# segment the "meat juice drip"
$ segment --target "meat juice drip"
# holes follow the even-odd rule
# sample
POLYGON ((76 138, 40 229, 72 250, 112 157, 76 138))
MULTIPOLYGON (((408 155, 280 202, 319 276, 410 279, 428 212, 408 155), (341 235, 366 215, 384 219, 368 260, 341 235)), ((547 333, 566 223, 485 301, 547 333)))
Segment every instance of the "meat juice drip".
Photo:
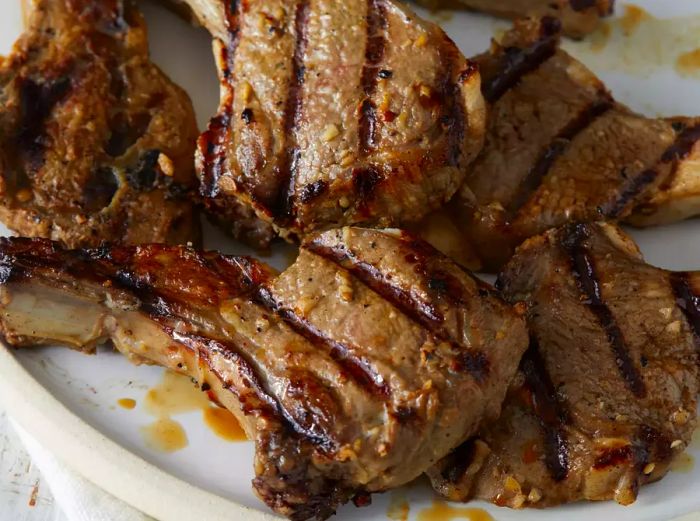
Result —
POLYGON ((410 510, 410 505, 406 497, 405 493, 399 490, 400 491, 393 491, 390 498, 390 502, 388 506, 386 514, 387 518, 393 521, 407 521, 410 510))
POLYGON ((148 447, 161 452, 170 453, 175 452, 184 448, 188 445, 188 438, 182 426, 177 422, 167 417, 163 417, 148 425, 142 428, 141 432, 148 447))
POLYGON ((117 401, 117 403, 121 408, 125 409, 130 410, 134 409, 136 405, 136 401, 130 398, 122 398, 117 401))
POLYGON ((174 415, 201 410, 205 425, 216 435, 225 441, 246 441, 246 436, 238 421, 232 413, 211 403, 206 393, 202 392, 190 378, 170 371, 165 371, 161 382, 147 392, 144 402, 145 409, 150 414, 158 418, 154 423, 149 425, 142 430, 146 442, 151 448, 165 452, 173 452, 186 447, 188 443, 186 433, 180 424, 170 417, 174 415))
POLYGON ((247 440, 246 435, 235 416, 229 411, 222 408, 210 406, 203 411, 204 420, 206 425, 219 437, 227 441, 243 441, 247 440))
POLYGON ((482 509, 474 508, 456 508, 443 501, 434 500, 432 506, 421 511, 417 517, 417 521, 450 521, 460 519, 464 519, 470 521, 494 521, 494 519, 489 513, 482 509))

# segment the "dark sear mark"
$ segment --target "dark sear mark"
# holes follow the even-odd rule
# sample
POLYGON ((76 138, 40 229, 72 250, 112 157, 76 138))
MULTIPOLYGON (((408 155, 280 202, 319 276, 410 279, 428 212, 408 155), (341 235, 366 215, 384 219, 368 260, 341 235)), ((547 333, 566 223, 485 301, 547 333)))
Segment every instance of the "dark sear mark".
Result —
POLYGON ((328 189, 328 183, 323 180, 318 180, 305 186, 301 191, 299 199, 302 203, 306 204, 311 202, 319 197, 325 193, 328 189))
POLYGON ((693 291, 688 273, 676 272, 670 275, 670 281, 677 305, 682 311, 692 331, 695 344, 698 350, 700 350, 700 296, 693 291))
POLYGON ((527 203, 530 198, 538 189, 556 161, 567 149, 573 140, 590 126, 594 121, 612 108, 613 103, 608 94, 602 91, 600 99, 592 103, 566 125, 543 150, 535 163, 529 171, 526 177, 520 184, 516 193, 507 208, 510 215, 514 215, 527 203))
POLYGON ((568 421, 568 414, 564 405, 558 396, 540 353, 536 338, 532 337, 530 347, 523 357, 521 364, 521 369, 525 377, 525 383, 532 395, 532 405, 534 413, 538 420, 543 433, 545 463, 550 474, 554 480, 558 482, 566 479, 569 471, 569 452, 566 432, 565 428, 568 421))
POLYGON ((22 78, 19 88, 20 104, 20 117, 19 130, 15 139, 17 150, 21 156, 28 174, 30 175, 39 168, 43 162, 44 144, 42 138, 44 132, 43 127, 46 121, 56 107, 70 92, 72 85, 70 77, 65 76, 54 79, 47 79, 42 84, 30 78, 22 78))
POLYGON ((548 17, 542 19, 540 40, 527 48, 511 47, 505 48, 498 67, 498 72, 492 77, 484 80, 482 87, 482 92, 486 100, 490 103, 494 103, 519 82, 522 77, 535 70, 556 53, 558 42, 558 36, 562 24, 556 19, 548 17))
POLYGON ((626 182, 622 185, 622 188, 619 194, 612 202, 608 202, 600 208, 602 215, 612 218, 617 218, 623 215, 630 203, 634 203, 636 197, 654 183, 658 177, 658 172, 653 169, 648 169, 633 177, 628 178, 626 182))
POLYGON ((112 119, 108 125, 111 130, 111 134, 109 139, 105 146, 105 152, 113 157, 117 157, 121 156, 139 140, 146 132, 151 120, 149 113, 144 113, 136 114, 131 122, 124 113, 118 112, 112 119))
POLYGON ((277 183, 276 192, 269 201, 265 201, 273 216, 288 222, 295 214, 295 204, 294 200, 296 191, 295 185, 299 159, 301 152, 296 142, 296 133, 303 111, 302 101, 306 70, 304 63, 304 59, 307 43, 307 28, 311 6, 307 0, 302 0, 296 5, 295 22, 295 40, 292 67, 292 75, 289 86, 284 118, 284 128, 287 152, 282 159, 277 176, 277 183))
POLYGON ((98 211, 108 206, 111 202, 119 186, 119 182, 111 167, 99 167, 93 172, 91 177, 87 180, 84 190, 84 207, 86 211, 93 212, 98 211))
POLYGON ((126 175, 127 182, 135 190, 143 192, 153 190, 163 176, 158 169, 158 159, 160 155, 160 150, 148 150, 140 157, 138 163, 132 167, 127 168, 126 175))
POLYGON ((217 116, 210 121, 207 130, 198 138, 198 147, 203 157, 204 170, 202 174, 200 186, 200 194, 204 197, 209 199, 217 197, 220 193, 219 180, 225 171, 226 163, 226 154, 228 139, 230 119, 230 106, 227 110, 217 116))
MULTIPOLYGON (((486 354, 480 350, 463 346, 444 329, 443 325, 445 318, 433 304, 414 297, 410 291, 392 282, 375 266, 361 260, 349 249, 332 248, 314 241, 304 244, 305 249, 330 261, 349 272, 383 299, 389 302, 404 315, 429 333, 437 344, 444 342, 449 344, 454 355, 450 363, 450 370, 454 372, 467 372, 478 382, 483 382, 490 371, 490 362, 486 354)), ((436 278, 428 278, 428 285, 432 282, 443 288, 450 287, 449 291, 434 290, 440 295, 446 296, 457 291, 456 285, 462 286, 453 277, 445 273, 440 273, 436 278)))
POLYGON ((353 185, 358 201, 358 206, 360 211, 368 212, 368 207, 373 198, 376 187, 384 180, 384 176, 373 166, 353 170, 352 175, 353 185))
POLYGON ((254 301, 266 309, 280 317, 290 328, 313 344, 322 347, 328 351, 332 359, 337 362, 341 372, 348 375, 363 389, 372 395, 387 399, 391 393, 387 384, 380 375, 376 373, 366 360, 354 356, 352 348, 329 337, 304 318, 277 301, 274 296, 268 288, 262 287, 256 291, 254 301))
POLYGON ((663 163, 673 162, 672 171, 661 186, 662 190, 670 188, 675 180, 677 175, 680 162, 688 156, 696 143, 700 140, 700 125, 692 127, 686 127, 682 122, 674 122, 672 125, 678 135, 673 145, 666 150, 661 159, 663 163))
POLYGON ((633 457, 633 449, 631 445, 623 445, 623 446, 607 449, 598 454, 594 463, 593 468, 599 470, 613 466, 618 466, 624 463, 631 461, 633 457))
POLYGON ((613 352, 615 363, 628 389, 638 398, 646 397, 646 388, 642 377, 630 356, 623 333, 618 326, 615 318, 610 309, 604 301, 594 262, 585 244, 589 232, 585 224, 570 225, 562 244, 570 258, 572 273, 579 289, 586 300, 581 302, 588 307, 596 317, 605 332, 613 352))
POLYGON ((367 35, 365 59, 361 77, 361 87, 363 98, 360 104, 359 139, 359 153, 363 156, 369 155, 377 145, 376 129, 377 125, 376 105, 373 99, 378 84, 377 79, 383 73, 384 69, 378 70, 384 57, 386 42, 385 33, 387 22, 385 8, 381 0, 369 0, 367 6, 367 35))
MULTIPOLYGON (((669 188, 673 182, 680 162, 690 154, 694 146, 700 139, 700 125, 692 127, 678 127, 674 125, 674 130, 680 132, 673 143, 665 150, 660 159, 661 164, 673 163, 670 173, 663 183, 662 188, 669 188)), ((637 176, 628 180, 619 197, 602 208, 604 215, 615 218, 620 217, 627 208, 628 204, 632 201, 650 185, 656 181, 659 174, 657 169, 648 169, 637 176)))

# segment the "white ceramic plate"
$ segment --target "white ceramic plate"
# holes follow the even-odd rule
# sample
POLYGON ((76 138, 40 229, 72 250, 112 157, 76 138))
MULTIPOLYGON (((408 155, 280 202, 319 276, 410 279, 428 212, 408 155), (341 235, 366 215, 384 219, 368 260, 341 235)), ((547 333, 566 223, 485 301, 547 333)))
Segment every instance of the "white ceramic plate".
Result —
MULTIPOLYGON (((251 491, 253 444, 224 442, 205 427, 198 412, 174 417, 183 425, 190 442, 185 449, 167 455, 150 449, 145 443, 140 429, 154 420, 139 406, 129 412, 116 406, 117 399, 129 397, 141 404, 148 389, 162 379, 161 368, 131 366, 124 358, 107 350, 92 358, 60 348, 45 348, 12 353, 0 349, 0 396, 15 418, 38 439, 76 469, 112 493, 159 519, 267 519, 270 513, 251 491)), ((620 25, 615 22, 606 45, 601 49, 601 35, 579 43, 567 42, 566 47, 597 71, 619 98, 637 110, 653 115, 700 114, 700 77, 687 70, 683 78, 672 67, 677 55, 700 47, 700 3, 696 0, 641 0, 637 3, 657 17, 672 19, 643 21, 629 37, 622 37, 620 25)), ((218 91, 208 35, 192 28, 161 8, 148 3, 144 6, 149 22, 154 60, 191 94, 202 127, 216 108, 218 91)), ((512 511, 481 503, 468 505, 485 509, 498 521, 617 519, 636 521, 670 519, 700 509, 700 466, 687 473, 673 473, 661 482, 644 488, 636 504, 626 509, 613 503, 579 504, 543 511, 512 511)), ((650 262, 671 269, 700 268, 700 220, 633 233, 650 262)), ((492 34, 508 25, 487 17, 463 13, 430 15, 444 26, 468 56, 486 49, 492 34)), ((371 508, 342 507, 336 520, 384 520, 391 499, 408 498, 411 520, 419 519, 435 499, 423 481, 403 490, 375 497, 371 508)), ((0 9, 0 52, 7 52, 21 29, 20 0, 4 0, 0 9)), ((252 253, 207 227, 205 245, 231 253, 252 253)), ((281 247, 268 261, 282 268, 289 257, 289 248, 281 247)), ((700 458, 700 450, 694 449, 693 455, 700 458)))

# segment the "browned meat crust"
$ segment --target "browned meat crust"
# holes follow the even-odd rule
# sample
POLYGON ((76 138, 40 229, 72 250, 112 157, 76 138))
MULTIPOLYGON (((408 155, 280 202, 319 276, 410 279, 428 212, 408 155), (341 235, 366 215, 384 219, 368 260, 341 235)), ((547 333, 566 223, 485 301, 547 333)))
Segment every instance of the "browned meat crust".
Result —
MULTIPOLYGON (((591 222, 600 219, 625 220, 639 204, 654 196, 662 197, 658 205, 679 204, 683 195, 687 196, 686 213, 692 205, 692 192, 678 183, 699 175, 697 158, 700 127, 692 120, 644 118, 614 100, 600 80, 581 64, 559 48, 559 23, 546 17, 539 21, 521 21, 485 54, 475 58, 482 71, 484 96, 491 105, 486 142, 463 186, 445 211, 463 232, 450 241, 472 251, 477 260, 470 268, 496 271, 511 257, 516 246, 527 238, 568 222, 591 222), (681 180, 666 187, 674 172, 682 174, 681 180)), ((655 210, 647 208, 647 224, 653 221, 655 210)))
POLYGON ((486 287, 420 240, 398 232, 346 228, 311 237, 294 265, 278 276, 255 260, 164 246, 120 247, 67 251, 45 240, 0 239, 0 324, 7 341, 16 346, 56 342, 87 351, 106 338, 133 360, 157 363, 192 376, 237 416, 256 446, 254 489, 271 508, 294 519, 323 519, 354 494, 382 491, 409 482, 476 432, 482 420, 494 420, 528 341, 523 318, 486 287))
POLYGON ((600 24, 601 18, 612 14, 614 9, 614 0, 421 0, 419 1, 429 7, 435 8, 447 5, 448 6, 462 5, 468 8, 503 17, 516 19, 532 17, 539 18, 546 16, 557 19, 561 22, 564 33, 575 38, 579 38, 594 31, 600 24))
POLYGON ((500 419, 429 472, 436 490, 451 499, 464 500, 475 497, 512 507, 543 507, 581 500, 615 500, 624 505, 635 502, 640 485, 663 478, 674 458, 687 446, 695 429, 698 386, 698 355, 700 351, 700 275, 687 273, 671 273, 645 264, 636 246, 620 229, 608 224, 579 224, 554 230, 524 242, 498 279, 507 300, 527 302, 531 343, 508 395, 500 419))
MULTIPOLYGON (((460 186, 469 165, 482 146, 485 114, 478 70, 460 52, 439 27, 422 20, 404 6, 391 0, 353 0, 349 2, 290 0, 224 3, 213 0, 188 0, 189 5, 216 38, 215 50, 222 90, 219 113, 199 140, 198 159, 201 193, 210 211, 224 221, 228 207, 251 206, 259 218, 272 224, 283 238, 299 238, 314 231, 359 223, 382 227, 415 221, 446 202, 460 186)), ((234 230, 244 240, 246 230, 234 230)))
POLYGON ((197 239, 200 226, 193 205, 195 183, 193 159, 197 130, 190 98, 149 61, 146 28, 141 15, 130 0, 105 0, 90 2, 83 0, 38 0, 27 3, 27 28, 10 55, 0 63, 0 219, 22 235, 48 237, 74 247, 80 245, 97 245, 103 241, 180 243, 197 239))

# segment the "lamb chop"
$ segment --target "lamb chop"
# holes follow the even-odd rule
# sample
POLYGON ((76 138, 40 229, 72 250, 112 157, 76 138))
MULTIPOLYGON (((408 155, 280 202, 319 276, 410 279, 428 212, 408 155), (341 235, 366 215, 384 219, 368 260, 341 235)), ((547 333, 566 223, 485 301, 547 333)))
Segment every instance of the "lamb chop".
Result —
POLYGON ((580 38, 592 32, 599 27, 601 18, 612 14, 614 9, 614 0, 472 0, 419 0, 424 4, 433 8, 444 6, 452 7, 456 4, 497 16, 516 19, 527 18, 540 18, 546 16, 558 19, 561 23, 565 34, 575 38, 580 38))
POLYGON ((280 275, 256 260, 163 245, 102 247, 98 249, 68 251, 44 239, 0 239, 0 327, 12 346, 59 343, 88 352, 107 339, 134 362, 155 363, 190 376, 235 414, 256 446, 254 490, 272 509, 293 519, 323 519, 353 495, 382 491, 409 482, 476 432, 481 420, 495 420, 528 339, 522 315, 495 296, 494 292, 423 242, 400 232, 345 228, 314 236, 303 246, 296 263, 280 275))
POLYGON ((492 106, 484 149, 473 165, 463 186, 445 211, 461 233, 447 242, 464 245, 476 259, 469 268, 496 271, 512 256, 515 247, 525 239, 569 222, 592 222, 600 219, 623 220, 631 216, 640 224, 654 224, 700 211, 697 198, 700 122, 690 119, 652 119, 636 114, 614 100, 601 81, 580 63, 559 48, 560 24, 552 18, 521 21, 485 54, 475 58, 482 72, 484 96, 492 106))
POLYGON ((640 485, 663 478, 672 462, 689 443, 696 424, 700 343, 700 274, 673 273, 647 265, 632 240, 612 224, 576 224, 553 230, 524 242, 497 281, 508 301, 527 303, 531 343, 509 392, 501 417, 429 472, 436 490, 450 499, 463 500, 476 497, 511 507, 544 507, 568 502, 613 499, 625 505, 635 501, 640 485))
POLYGON ((96 245, 104 241, 183 243, 198 238, 199 225, 192 202, 196 183, 193 160, 197 131, 192 104, 184 91, 175 85, 149 60, 145 20, 130 0, 36 0, 26 3, 27 28, 8 57, 0 61, 0 218, 8 227, 23 235, 47 237, 71 246, 96 245))
POLYGON ((271 2, 224 2, 220 0, 187 0, 196 17, 212 32, 221 84, 220 110, 198 142, 198 171, 202 195, 211 215, 218 221, 230 221, 229 229, 240 238, 261 246, 277 233, 290 240, 315 231, 360 223, 383 227, 418 220, 447 201, 456 191, 483 143, 485 113, 478 71, 438 26, 422 20, 401 3, 390 0, 360 0, 312 3, 305 0, 278 0, 271 2), (251 217, 250 207, 260 219, 271 224, 264 233, 251 217))

